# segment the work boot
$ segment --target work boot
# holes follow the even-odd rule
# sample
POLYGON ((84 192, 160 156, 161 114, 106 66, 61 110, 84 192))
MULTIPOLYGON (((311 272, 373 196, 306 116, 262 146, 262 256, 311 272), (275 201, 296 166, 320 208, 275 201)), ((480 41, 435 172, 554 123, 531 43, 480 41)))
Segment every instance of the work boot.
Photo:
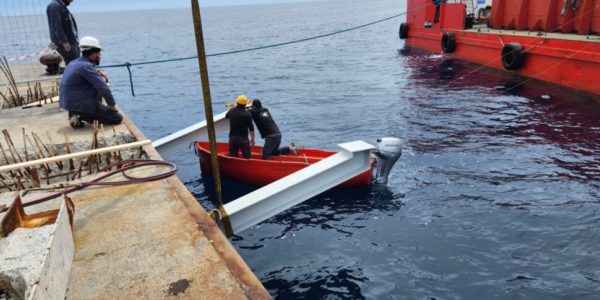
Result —
POLYGON ((298 155, 298 152, 296 147, 294 143, 292 141, 289 145, 290 150, 294 155, 298 155))
POLYGON ((80 128, 82 128, 86 125, 80 120, 80 116, 76 114, 74 114, 70 116, 69 121, 70 126, 75 129, 80 128))

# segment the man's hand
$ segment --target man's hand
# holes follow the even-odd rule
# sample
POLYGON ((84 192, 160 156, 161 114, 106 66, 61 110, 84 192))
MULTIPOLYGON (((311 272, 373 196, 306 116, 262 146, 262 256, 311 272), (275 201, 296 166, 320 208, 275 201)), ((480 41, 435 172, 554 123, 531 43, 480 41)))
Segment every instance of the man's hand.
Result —
POLYGON ((118 112, 117 108, 114 106, 108 106, 108 108, 109 110, 114 112, 118 112))
POLYGON ((65 43, 63 44, 63 48, 64 48, 66 52, 70 52, 72 49, 72 47, 70 43, 65 43))
POLYGON ((255 140, 253 139, 251 139, 250 144, 252 146, 256 145, 255 144, 255 140))
POLYGON ((98 70, 100 76, 102 76, 105 80, 107 84, 109 83, 109 79, 107 73, 103 70, 98 70))

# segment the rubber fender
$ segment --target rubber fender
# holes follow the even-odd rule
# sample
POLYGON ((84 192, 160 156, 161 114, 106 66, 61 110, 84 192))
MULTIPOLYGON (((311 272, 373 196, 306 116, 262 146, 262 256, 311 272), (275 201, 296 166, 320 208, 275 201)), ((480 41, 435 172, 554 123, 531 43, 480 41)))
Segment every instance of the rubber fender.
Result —
POLYGON ((455 34, 451 32, 445 32, 442 36, 441 43, 441 47, 444 53, 451 53, 455 51, 456 47, 456 41, 455 34))
POLYGON ((399 38, 402 39, 406 39, 408 35, 409 28, 407 23, 401 23, 399 29, 399 38))
POLYGON ((505 69, 510 70, 517 70, 523 67, 525 60, 525 53, 520 43, 511 43, 505 45, 502 49, 502 63, 505 69))

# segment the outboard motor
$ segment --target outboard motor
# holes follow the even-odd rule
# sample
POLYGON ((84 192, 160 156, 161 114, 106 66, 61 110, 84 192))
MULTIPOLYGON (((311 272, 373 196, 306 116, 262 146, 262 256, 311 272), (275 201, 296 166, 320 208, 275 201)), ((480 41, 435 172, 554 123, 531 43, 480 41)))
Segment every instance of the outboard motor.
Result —
POLYGON ((400 138, 392 137, 385 137, 377 140, 376 148, 373 153, 377 158, 377 169, 375 178, 376 182, 380 183, 387 184, 389 174, 392 168, 402 154, 402 141, 400 138))

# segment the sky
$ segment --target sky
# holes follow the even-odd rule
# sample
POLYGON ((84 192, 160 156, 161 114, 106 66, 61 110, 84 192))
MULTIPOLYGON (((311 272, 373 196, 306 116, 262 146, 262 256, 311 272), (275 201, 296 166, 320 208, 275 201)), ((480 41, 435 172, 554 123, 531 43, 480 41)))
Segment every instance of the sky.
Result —
MULTIPOLYGON (((72 9, 81 12, 116 10, 148 9, 165 8, 185 8, 190 7, 191 0, 107 0, 100 1, 96 0, 75 0, 72 4, 72 9)), ((277 3, 292 2, 307 1, 305 0, 198 0, 201 7, 208 6, 239 5, 277 3)))
MULTIPOLYGON (((68 7, 73 13, 86 12, 124 10, 158 9, 163 8, 187 8, 191 6, 191 0, 91 0, 76 0, 68 7)), ((45 6, 51 0, 32 0, 28 1, 20 0, 0 0, 0 16, 31 14, 39 14, 45 12, 45 6)), ((214 6, 237 5, 262 4, 312 1, 319 1, 317 0, 198 0, 201 7, 214 6)))

